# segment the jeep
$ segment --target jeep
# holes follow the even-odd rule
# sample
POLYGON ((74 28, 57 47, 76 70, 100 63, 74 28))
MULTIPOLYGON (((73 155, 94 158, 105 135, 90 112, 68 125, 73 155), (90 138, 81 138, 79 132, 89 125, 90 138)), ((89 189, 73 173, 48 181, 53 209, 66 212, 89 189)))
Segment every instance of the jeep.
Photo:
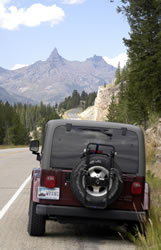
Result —
POLYGON ((30 149, 40 162, 40 168, 33 169, 32 176, 29 209, 28 231, 31 236, 44 236, 46 220, 50 219, 63 223, 91 223, 98 224, 119 223, 126 223, 130 225, 142 223, 147 218, 150 207, 150 191, 148 183, 145 180, 145 154, 144 135, 140 127, 127 124, 105 122, 74 120, 63 120, 52 120, 47 123, 45 129, 45 133, 41 153, 39 151, 39 141, 35 140, 30 142, 30 149))

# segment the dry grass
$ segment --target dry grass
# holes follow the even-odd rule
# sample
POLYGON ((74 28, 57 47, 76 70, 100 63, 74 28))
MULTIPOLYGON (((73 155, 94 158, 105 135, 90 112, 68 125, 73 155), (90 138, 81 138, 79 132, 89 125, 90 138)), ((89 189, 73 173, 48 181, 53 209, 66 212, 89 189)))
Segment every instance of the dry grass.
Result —
POLYGON ((147 168, 146 181, 149 183, 151 191, 151 206, 149 219, 145 226, 146 234, 146 235, 140 233, 140 232, 137 228, 137 237, 135 237, 131 235, 128 237, 135 243, 137 247, 137 249, 141 249, 145 250, 149 249, 154 250, 161 250, 161 163, 156 163, 155 155, 156 149, 155 144, 153 141, 146 143, 146 156, 147 168))
POLYGON ((151 142, 146 143, 146 155, 147 171, 151 170, 150 171, 150 172, 161 179, 161 162, 156 162, 155 153, 156 155, 156 147, 155 142, 151 141, 151 142))
POLYGON ((140 233, 138 229, 137 236, 137 238, 132 237, 132 239, 135 243, 138 249, 142 249, 147 250, 147 249, 156 250, 160 250, 161 248, 161 179, 160 179, 156 177, 149 171, 147 173, 147 179, 151 187, 151 203, 150 217, 146 225, 146 236, 140 233))

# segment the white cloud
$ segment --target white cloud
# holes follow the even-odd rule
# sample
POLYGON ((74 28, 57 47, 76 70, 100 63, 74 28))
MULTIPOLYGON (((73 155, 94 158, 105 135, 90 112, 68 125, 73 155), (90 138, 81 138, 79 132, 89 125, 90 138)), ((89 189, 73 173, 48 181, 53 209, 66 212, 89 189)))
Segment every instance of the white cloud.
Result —
POLYGON ((75 4, 80 4, 86 1, 84 0, 63 0, 63 3, 66 4, 72 4, 70 5, 75 4))
POLYGON ((28 9, 20 8, 19 9, 15 6, 5 7, 4 4, 8 1, 6 0, 0 0, 0 28, 8 29, 9 30, 13 30, 17 28, 21 25, 23 25, 29 27, 33 27, 38 26, 42 23, 48 22, 52 26, 58 23, 63 20, 64 16, 65 15, 63 10, 55 5, 49 6, 45 6, 39 3, 31 5, 28 9))
POLYGON ((10 2, 10 0, 0 0, 0 5, 4 5, 10 2))
POLYGON ((117 67, 119 62, 120 62, 120 66, 122 69, 125 65, 128 59, 127 55, 126 53, 122 53, 117 56, 113 58, 106 57, 108 56, 103 57, 105 61, 109 64, 115 66, 113 67, 117 67))
POLYGON ((15 70, 29 65, 25 64, 17 64, 11 68, 11 70, 15 70))

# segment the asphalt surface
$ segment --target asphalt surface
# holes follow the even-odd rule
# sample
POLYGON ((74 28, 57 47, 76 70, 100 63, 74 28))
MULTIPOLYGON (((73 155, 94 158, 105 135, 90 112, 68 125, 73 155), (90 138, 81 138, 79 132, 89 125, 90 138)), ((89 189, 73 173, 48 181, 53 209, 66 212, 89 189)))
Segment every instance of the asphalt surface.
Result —
POLYGON ((71 109, 66 112, 66 119, 69 119, 80 120, 78 113, 81 112, 82 112, 82 108, 80 106, 79 108, 75 108, 71 109))
POLYGON ((30 237, 27 232, 28 210, 30 186, 30 181, 29 177, 31 173, 32 168, 39 167, 39 163, 34 155, 27 149, 11 149, 9 150, 0 150, 0 250, 32 250, 36 249, 43 250, 83 250, 83 249, 88 250, 117 250, 121 249, 124 250, 135 249, 134 245, 128 241, 122 239, 117 232, 106 227, 101 228, 97 226, 75 225, 68 224, 64 225, 51 221, 47 221, 45 237, 30 237))

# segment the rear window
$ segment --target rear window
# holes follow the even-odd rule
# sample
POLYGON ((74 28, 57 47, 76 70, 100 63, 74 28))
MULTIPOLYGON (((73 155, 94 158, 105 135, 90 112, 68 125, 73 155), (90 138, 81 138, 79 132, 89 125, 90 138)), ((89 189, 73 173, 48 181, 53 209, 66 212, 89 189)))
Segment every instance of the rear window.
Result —
MULTIPOLYGON (((105 129, 107 134, 104 133, 96 129, 92 128, 93 129, 82 127, 71 127, 71 129, 67 129, 66 126, 60 126, 55 129, 52 145, 51 160, 51 168, 73 169, 80 160, 84 150, 89 143, 106 144, 114 146, 117 153, 115 157, 115 161, 120 167, 123 172, 130 173, 136 173, 138 170, 138 157, 139 153, 138 140, 136 133, 129 130, 125 131, 121 129, 112 129, 114 128, 105 129)), ((104 147, 99 148, 100 152, 107 153, 111 151, 111 147, 104 147)))

